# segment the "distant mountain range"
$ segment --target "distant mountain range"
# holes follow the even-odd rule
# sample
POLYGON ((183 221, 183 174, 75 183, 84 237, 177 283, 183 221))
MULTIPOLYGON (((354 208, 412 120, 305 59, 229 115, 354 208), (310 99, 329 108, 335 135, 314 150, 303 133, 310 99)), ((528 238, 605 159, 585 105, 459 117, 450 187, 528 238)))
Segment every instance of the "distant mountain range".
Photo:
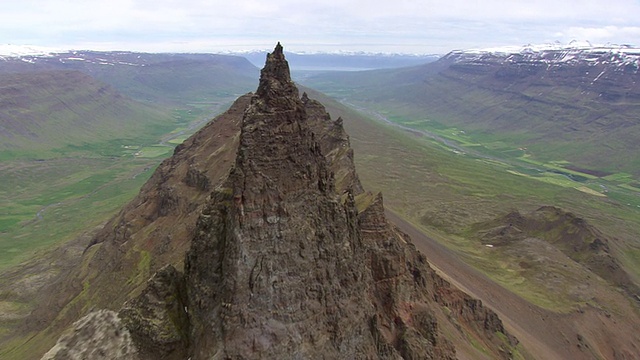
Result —
MULTIPOLYGON (((188 58, 192 60, 202 61, 215 59, 219 61, 224 58, 230 63, 236 58, 244 58, 257 68, 263 65, 267 51, 260 51, 232 52, 224 54, 185 54, 169 53, 155 54, 120 51, 104 52, 69 50, 63 50, 39 47, 23 46, 0 45, 0 61, 18 60, 27 63, 44 63, 47 59, 57 61, 66 64, 82 61, 99 65, 120 65, 145 66, 169 59, 181 59, 188 58)), ((441 56, 434 54, 371 53, 363 52, 331 52, 301 53, 287 52, 286 54, 290 60, 293 71, 348 71, 393 68, 420 65, 437 60, 441 56)))
POLYGON ((572 43, 565 45, 559 44, 527 45, 520 47, 509 47, 450 51, 444 58, 453 59, 459 62, 480 62, 494 60, 505 64, 526 62, 534 64, 546 64, 551 66, 570 65, 575 65, 579 64, 591 66, 604 65, 611 67, 624 67, 629 66, 632 71, 640 68, 640 48, 629 45, 601 45, 595 46, 588 43, 572 43))
POLYGON ((224 55, 192 54, 155 54, 124 52, 73 51, 54 53, 32 48, 14 48, 10 51, 5 50, 6 56, 0 56, 0 101, 3 105, 0 109, 0 150, 39 150, 63 147, 68 144, 73 144, 153 133, 172 122, 168 109, 194 102, 210 104, 230 101, 254 87, 257 81, 258 70, 244 58, 224 55))
POLYGON ((234 97, 247 91, 255 85, 259 70, 245 59, 238 56, 206 54, 158 54, 127 52, 69 51, 61 52, 47 52, 40 49, 14 49, 12 53, 5 49, 6 56, 0 56, 0 73, 7 72, 21 73, 34 71, 69 70, 80 71, 113 86, 119 91, 138 100, 160 102, 173 102, 185 99, 220 97, 220 95, 234 97))
MULTIPOLYGON (((147 105, 154 104, 168 109, 196 101, 206 103, 231 100, 255 87, 259 69, 253 64, 263 64, 265 54, 258 52, 242 54, 247 58, 234 55, 203 54, 142 53, 123 51, 58 50, 49 48, 0 45, 0 78, 4 81, 0 90, 0 100, 4 105, 0 110, 0 150, 41 150, 63 147, 67 144, 117 137, 134 133, 141 134, 143 126, 166 124, 170 116, 152 111, 147 105), (148 104, 135 104, 134 100, 148 104)), ((294 68, 301 70, 318 70, 339 69, 357 70, 422 64, 437 57, 394 54, 359 54, 290 54, 294 68)))
POLYGON ((115 88, 80 71, 60 71, 36 71, 24 73, 0 73, 0 154, 10 153, 16 155, 42 158, 48 150, 65 148, 71 145, 78 146, 88 142, 107 141, 115 138, 130 137, 133 133, 139 135, 155 133, 152 129, 165 128, 173 123, 171 115, 156 108, 135 101, 119 93, 115 88))

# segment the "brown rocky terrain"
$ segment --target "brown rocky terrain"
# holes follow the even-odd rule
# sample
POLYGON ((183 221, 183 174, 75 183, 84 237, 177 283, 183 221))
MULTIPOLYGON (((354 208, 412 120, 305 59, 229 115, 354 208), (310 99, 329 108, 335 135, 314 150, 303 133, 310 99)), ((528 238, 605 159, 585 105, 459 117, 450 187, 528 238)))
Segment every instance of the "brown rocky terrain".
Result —
MULTIPOLYGON (((280 44, 267 59, 256 94, 243 96, 226 112, 176 149, 174 156, 160 166, 138 196, 95 236, 84 252, 82 263, 59 286, 59 295, 52 298, 47 310, 30 315, 41 322, 23 330, 35 332, 30 344, 47 344, 72 322, 88 313, 94 314, 74 326, 78 329, 100 329, 100 317, 91 312, 93 307, 120 311, 113 326, 125 325, 140 359, 277 358, 411 359, 486 358, 509 358, 517 354, 515 337, 507 333, 497 315, 438 276, 412 244, 409 237, 386 220, 381 194, 364 193, 355 171, 352 152, 341 119, 332 120, 321 104, 299 93, 291 78, 280 44)), ((79 341, 72 336, 86 332, 78 330, 65 337, 47 356, 72 353, 85 354, 96 344, 91 340, 79 341)), ((108 341, 103 341, 104 353, 108 353, 108 341)), ((127 350, 120 358, 132 356, 127 350)), ((116 338, 125 332, 113 331, 116 338)))
MULTIPOLYGON (((622 288, 635 300, 640 291, 623 268, 615 256, 613 256, 610 244, 614 243, 616 239, 611 239, 584 219, 579 217, 574 214, 552 206, 543 206, 536 210, 526 214, 514 211, 496 220, 473 225, 473 230, 482 243, 491 246, 520 246, 525 240, 533 238, 541 239, 552 245, 572 260, 582 265, 599 276, 622 288)), ((527 266, 526 259, 521 262, 521 266, 527 266)))
MULTIPOLYGON (((594 285, 592 281, 587 279, 583 285, 587 288, 589 299, 596 299, 600 303, 606 303, 615 310, 610 310, 598 304, 585 304, 575 311, 567 312, 557 312, 535 305, 501 286, 481 272, 465 263, 457 254, 431 238, 391 211, 387 211, 387 217, 410 235, 419 251, 429 254, 429 263, 446 279, 473 296, 482 299, 485 305, 493 309, 499 315, 507 330, 516 336, 525 350, 535 359, 637 359, 640 342, 637 311, 621 293, 611 292, 611 288, 594 285)), ((531 258, 548 256, 546 249, 540 249, 540 243, 534 243, 538 248, 530 254, 531 258)), ((542 264, 553 267, 558 259, 551 259, 542 264)), ((545 280, 551 282, 558 281, 558 275, 553 275, 545 280)), ((572 272, 562 265, 564 272, 572 272)), ((537 269, 542 274, 545 270, 537 269)))

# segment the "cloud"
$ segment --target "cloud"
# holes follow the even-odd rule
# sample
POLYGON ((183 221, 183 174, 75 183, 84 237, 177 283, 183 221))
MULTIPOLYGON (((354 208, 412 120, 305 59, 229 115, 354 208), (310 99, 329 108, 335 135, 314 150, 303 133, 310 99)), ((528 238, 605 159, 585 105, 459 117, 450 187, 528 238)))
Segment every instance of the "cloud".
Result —
POLYGON ((358 0, 303 2, 289 0, 272 0, 268 2, 256 0, 215 1, 197 0, 23 0, 0 3, 0 43, 29 43, 37 45, 70 46, 75 47, 87 45, 138 50, 157 51, 212 51, 235 46, 270 48, 275 40, 283 40, 291 50, 307 49, 432 52, 444 52, 456 48, 510 45, 552 41, 589 40, 593 42, 630 42, 638 37, 640 2, 631 0, 526 0, 501 1, 435 0, 404 0, 384 1, 358 0))
POLYGON ((602 44, 606 43, 627 44, 631 44, 640 39, 640 26, 629 26, 625 27, 611 26, 606 26, 602 27, 570 27, 565 33, 561 33, 562 37, 573 39, 587 39, 594 43, 598 43, 602 44))

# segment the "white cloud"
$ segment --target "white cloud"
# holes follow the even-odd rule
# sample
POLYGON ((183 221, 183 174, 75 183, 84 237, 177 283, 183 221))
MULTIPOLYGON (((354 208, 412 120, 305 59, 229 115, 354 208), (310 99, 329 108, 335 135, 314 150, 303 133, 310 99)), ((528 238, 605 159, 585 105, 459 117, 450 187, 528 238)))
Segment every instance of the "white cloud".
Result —
POLYGON ((465 0, 405 0, 383 1, 357 0, 301 2, 290 0, 272 0, 268 2, 259 0, 214 1, 198 0, 23 0, 0 3, 0 43, 29 43, 46 46, 75 46, 89 44, 138 50, 159 51, 188 48, 192 51, 218 50, 235 46, 270 48, 275 41, 282 40, 289 49, 321 47, 329 49, 389 51, 445 52, 454 48, 512 45, 559 40, 585 39, 594 42, 632 42, 638 37, 640 2, 632 0, 515 0, 507 2, 500 0, 471 1, 465 0))
POLYGON ((640 39, 640 26, 630 26, 626 27, 610 26, 605 26, 603 27, 571 27, 567 30, 566 34, 562 34, 565 39, 587 39, 594 43, 604 44, 605 43, 628 44, 634 43, 640 39))

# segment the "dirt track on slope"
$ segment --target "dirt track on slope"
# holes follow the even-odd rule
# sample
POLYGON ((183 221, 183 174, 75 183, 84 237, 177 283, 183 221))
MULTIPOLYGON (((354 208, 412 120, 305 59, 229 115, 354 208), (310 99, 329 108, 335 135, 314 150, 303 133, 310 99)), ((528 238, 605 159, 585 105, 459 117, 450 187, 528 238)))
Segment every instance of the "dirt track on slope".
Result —
POLYGON ((462 290, 479 299, 499 315, 508 331, 517 337, 528 354, 535 359, 589 359, 601 356, 609 358, 608 354, 604 353, 580 343, 581 336, 576 329, 582 321, 576 318, 583 317, 591 319, 598 315, 594 311, 588 310, 584 313, 558 314, 533 305, 494 282, 486 276, 465 263, 452 251, 425 235, 415 227, 388 209, 386 213, 388 219, 411 237, 416 248, 427 256, 429 262, 440 275, 462 290))

